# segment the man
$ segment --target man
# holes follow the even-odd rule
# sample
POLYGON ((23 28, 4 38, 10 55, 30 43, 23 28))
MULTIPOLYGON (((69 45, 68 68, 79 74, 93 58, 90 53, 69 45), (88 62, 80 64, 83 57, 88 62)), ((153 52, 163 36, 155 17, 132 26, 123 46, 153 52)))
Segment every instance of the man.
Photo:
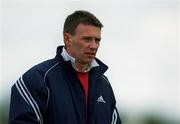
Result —
POLYGON ((76 11, 68 16, 65 21, 63 34, 65 46, 59 46, 57 49, 57 53, 55 58, 44 62, 35 66, 29 70, 21 77, 17 81, 12 88, 10 108, 9 117, 9 124, 121 124, 118 112, 116 108, 116 103, 114 95, 108 79, 103 75, 108 67, 95 57, 100 44, 102 23, 92 14, 86 11, 76 11))

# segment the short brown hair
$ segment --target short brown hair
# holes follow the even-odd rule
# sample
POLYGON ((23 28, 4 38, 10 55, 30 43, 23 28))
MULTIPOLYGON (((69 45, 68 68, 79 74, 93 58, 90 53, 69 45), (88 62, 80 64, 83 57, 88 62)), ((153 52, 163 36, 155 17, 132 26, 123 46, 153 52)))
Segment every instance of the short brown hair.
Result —
POLYGON ((77 10, 79 11, 76 11, 73 13, 67 16, 66 20, 65 21, 64 26, 63 33, 71 33, 69 34, 74 35, 76 27, 80 24, 84 24, 91 25, 101 28, 103 27, 103 24, 98 20, 96 16, 95 16, 91 13, 87 11, 81 10, 77 10))

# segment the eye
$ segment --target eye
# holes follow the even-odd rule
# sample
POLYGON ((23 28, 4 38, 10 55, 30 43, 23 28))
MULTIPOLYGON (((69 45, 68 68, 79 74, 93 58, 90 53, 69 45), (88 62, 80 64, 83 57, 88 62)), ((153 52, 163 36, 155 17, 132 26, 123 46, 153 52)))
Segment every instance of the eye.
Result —
POLYGON ((82 41, 83 40, 86 42, 90 42, 95 41, 95 43, 99 44, 99 43, 101 39, 102 38, 92 37, 82 37, 82 41))
POLYGON ((83 37, 82 39, 87 42, 93 41, 91 40, 94 38, 89 37, 83 37))
POLYGON ((98 43, 102 40, 100 38, 95 38, 96 43, 98 43))

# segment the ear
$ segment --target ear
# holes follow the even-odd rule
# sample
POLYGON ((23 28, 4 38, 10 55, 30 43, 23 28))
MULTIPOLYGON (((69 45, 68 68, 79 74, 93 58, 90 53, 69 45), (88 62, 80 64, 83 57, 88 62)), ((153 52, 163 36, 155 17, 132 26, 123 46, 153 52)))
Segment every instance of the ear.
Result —
POLYGON ((71 45, 72 37, 69 33, 64 33, 64 40, 65 46, 69 47, 71 45))

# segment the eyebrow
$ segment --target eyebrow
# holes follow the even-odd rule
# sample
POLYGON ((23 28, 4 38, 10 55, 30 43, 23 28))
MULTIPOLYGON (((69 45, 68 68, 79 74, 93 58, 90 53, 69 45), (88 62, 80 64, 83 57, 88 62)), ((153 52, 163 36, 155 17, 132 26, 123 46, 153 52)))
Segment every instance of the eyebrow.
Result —
POLYGON ((97 37, 89 36, 83 36, 80 38, 85 39, 90 39, 95 38, 95 39, 100 41, 101 39, 101 37, 97 37))

